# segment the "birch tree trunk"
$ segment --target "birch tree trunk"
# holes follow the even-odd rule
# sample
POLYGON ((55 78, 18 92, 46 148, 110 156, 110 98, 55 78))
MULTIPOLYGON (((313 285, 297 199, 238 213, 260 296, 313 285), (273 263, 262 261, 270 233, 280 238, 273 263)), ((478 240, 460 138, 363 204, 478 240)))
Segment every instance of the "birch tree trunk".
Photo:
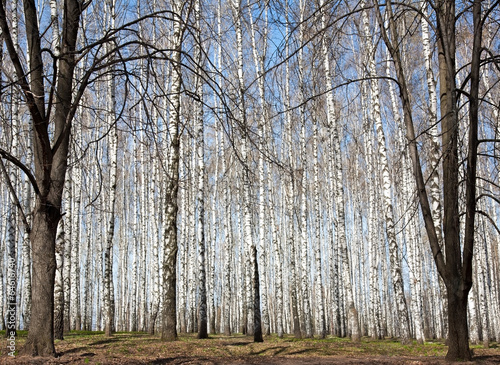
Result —
MULTIPOLYGON (((432 66, 432 52, 430 46, 429 25, 427 20, 423 18, 421 22, 422 38, 422 42, 427 80, 428 93, 429 97, 429 124, 430 143, 431 147, 429 153, 430 157, 431 171, 429 182, 430 187, 429 191, 432 216, 438 239, 441 247, 443 247, 442 226, 442 216, 441 193, 439 187, 441 185, 439 171, 439 163, 441 156, 441 152, 439 139, 437 101, 436 83, 432 66)), ((443 304, 443 312, 444 336, 447 336, 447 325, 448 319, 446 289, 442 277, 438 277, 443 304)), ((422 13, 425 18, 428 18, 428 5, 427 0, 422 0, 422 13)))
POLYGON ((259 282, 258 284, 257 252, 252 231, 252 222, 250 202, 251 188, 249 171, 248 131, 249 127, 246 116, 245 97, 245 90, 243 70, 243 53, 242 24, 241 20, 242 16, 241 4, 232 0, 233 12, 236 24, 235 25, 237 49, 238 99, 240 100, 238 105, 240 122, 243 127, 241 131, 241 150, 243 166, 242 177, 243 175, 243 220, 244 242, 247 258, 247 267, 248 273, 246 283, 249 295, 247 295, 247 335, 254 335, 254 342, 262 342, 262 333, 260 313, 259 282))
MULTIPOLYGON (((150 274, 152 277, 152 287, 151 304, 149 324, 149 334, 155 334, 156 329, 156 325, 159 309, 160 311, 160 294, 159 271, 160 259, 158 243, 159 245, 159 237, 158 233, 160 229, 159 221, 159 211, 158 207, 161 207, 161 204, 151 204, 150 207, 153 223, 153 239, 151 261, 151 269, 150 274)), ((155 187, 159 175, 158 160, 153 160, 153 168, 152 179, 150 187, 150 194, 151 198, 150 201, 154 201, 153 197, 158 196, 160 192, 156 193, 155 187)))
POLYGON ((317 316, 316 332, 323 340, 326 336, 326 323, 324 305, 324 303, 322 269, 321 248, 321 220, 320 203, 319 180, 319 167, 318 154, 319 156, 318 138, 319 130, 318 121, 314 121, 313 128, 313 158, 314 188, 314 228, 315 234, 314 249, 316 272, 315 274, 316 296, 315 300, 319 314, 317 316))
MULTIPOLYGON (((478 293, 479 311, 480 316, 479 321, 481 324, 482 343, 484 348, 489 348, 490 344, 490 328, 488 319, 489 307, 489 302, 485 287, 487 285, 486 270, 487 261, 484 243, 484 239, 477 239, 477 242, 474 248, 475 249, 476 279, 476 285, 478 293)), ((480 231, 482 227, 480 227, 482 218, 478 220, 477 231, 480 231)))
MULTIPOLYGON (((80 230, 82 183, 81 168, 80 164, 75 164, 72 169, 73 179, 71 179, 72 185, 72 201, 73 203, 71 221, 71 238, 72 242, 71 247, 71 276, 70 280, 71 284, 71 294, 70 309, 71 317, 70 328, 77 331, 81 330, 81 316, 80 293, 80 253, 81 237, 80 230)), ((75 135, 79 137, 79 131, 76 131, 75 135)))
POLYGON ((176 296, 176 286, 177 248, 177 215, 178 207, 177 203, 179 178, 179 140, 180 118, 180 99, 182 76, 181 62, 182 42, 184 29, 182 25, 182 13, 183 5, 182 0, 175 0, 173 4, 173 11, 175 19, 174 24, 172 51, 172 65, 173 69, 170 100, 169 139, 168 161, 165 191, 166 206, 165 219, 164 249, 163 278, 163 299, 162 330, 161 339, 165 341, 172 341, 177 339, 176 296))
MULTIPOLYGON (((196 125, 195 136, 196 140, 195 149, 197 164, 197 192, 196 197, 198 210, 197 215, 198 219, 197 230, 198 254, 198 292, 199 298, 198 317, 198 339, 208 338, 207 299, 207 289, 206 273, 207 261, 205 257, 205 186, 204 139, 203 100, 203 88, 201 82, 201 78, 197 76, 195 81, 196 87, 195 95, 198 95, 200 101, 196 103, 195 110, 195 121, 196 125)), ((196 35, 197 39, 195 60, 197 60, 198 73, 201 73, 202 65, 201 46, 201 35, 199 30, 196 35)), ((195 17, 198 30, 201 24, 200 0, 195 0, 195 17)))
POLYGON ((258 54, 255 32, 255 25, 252 13, 252 8, 249 0, 248 5, 248 15, 249 13, 252 46, 254 62, 258 80, 258 85, 260 102, 259 139, 259 145, 260 151, 258 163, 259 209, 259 247, 260 253, 259 257, 260 263, 260 269, 263 274, 259 276, 260 280, 262 308, 262 316, 264 328, 263 331, 266 335, 270 334, 270 329, 267 293, 268 289, 264 273, 266 272, 267 265, 266 260, 266 225, 266 216, 265 175, 264 153, 265 149, 265 131, 268 120, 265 96, 265 84, 264 63, 266 58, 267 44, 267 2, 265 6, 264 13, 265 20, 263 37, 262 54, 258 54))
POLYGON ((373 147, 370 142, 373 138, 373 134, 370 121, 368 116, 369 112, 367 86, 367 82, 362 82, 361 89, 361 103, 363 110, 363 121, 364 139, 363 148, 366 164, 368 188, 368 236, 370 268, 369 274, 370 286, 370 310, 372 313, 373 324, 372 337, 379 339, 383 338, 379 284, 379 251, 378 238, 376 237, 377 225, 377 211, 375 199, 375 189, 376 183, 374 180, 373 166, 375 165, 373 155, 373 147))
MULTIPOLYGON (((65 333, 70 332, 70 310, 71 288, 71 283, 70 279, 71 271, 71 247, 72 243, 71 236, 71 231, 65 233, 64 253, 63 268, 63 279, 64 301, 63 328, 65 333)), ((69 177, 72 173, 68 173, 66 178, 64 196, 65 194, 64 204, 65 210, 65 214, 63 217, 65 227, 71 227, 71 222, 72 212, 71 205, 72 185, 69 177)))
MULTIPOLYGON (((285 87, 284 104, 285 112, 286 134, 287 156, 290 172, 287 181, 287 218, 288 222, 287 229, 289 233, 287 237, 287 245, 290 251, 290 278, 291 300, 293 327, 293 331, 295 338, 302 338, 300 326, 300 322, 298 306, 298 287, 296 268, 296 251, 295 238, 294 211, 295 189, 295 165, 294 160, 292 134, 293 131, 290 108, 290 77, 289 62, 285 61, 285 87)), ((285 12, 286 24, 286 35, 290 36, 289 21, 289 6, 287 0, 285 12)), ((288 60, 289 55, 289 46, 287 41, 285 47, 285 53, 288 60)))
MULTIPOLYGON (((307 174, 306 135, 306 120, 304 103, 306 99, 305 90, 305 82, 303 74, 304 70, 303 55, 303 48, 301 47, 298 53, 299 81, 301 104, 299 109, 301 130, 300 135, 300 155, 301 163, 300 208, 301 213, 300 220, 301 244, 301 290, 303 305, 303 310, 305 326, 305 337, 310 339, 313 335, 311 309, 309 294, 309 289, 308 244, 307 205, 306 201, 307 189, 307 174)), ((305 28, 305 0, 300 0, 300 10, 299 44, 304 44, 305 34, 304 36, 305 28)))
POLYGON ((231 276, 232 248, 232 244, 234 241, 232 233, 231 218, 231 209, 228 191, 228 170, 226 164, 225 148, 226 150, 224 134, 221 134, 221 154, 222 168, 225 178, 223 182, 223 200, 225 215, 223 220, 224 224, 225 239, 224 244, 225 259, 224 266, 224 287, 223 291, 224 295, 224 310, 223 314, 224 322, 224 334, 228 336, 231 334, 231 276))
MULTIPOLYGON (((6 335, 13 333, 17 336, 19 307, 17 286, 19 280, 17 270, 18 266, 17 243, 17 230, 16 217, 18 213, 18 208, 16 205, 18 186, 18 173, 13 167, 7 177, 6 173, 4 177, 8 182, 12 189, 10 192, 10 201, 7 214, 7 271, 7 309, 8 317, 6 331, 6 335)), ((13 91, 13 95, 11 120, 11 154, 17 158, 19 155, 19 140, 20 118, 19 107, 20 109, 20 100, 17 92, 13 91)), ((18 36, 19 32, 18 5, 18 0, 13 0, 10 2, 11 12, 11 39, 17 53, 19 51, 19 41, 18 36)), ((5 304, 1 303, 2 307, 5 304)))
POLYGON ((56 339, 63 340, 63 334, 64 330, 63 326, 64 314, 64 294, 63 271, 65 237, 64 224, 64 220, 60 220, 56 240, 56 262, 55 285, 55 296, 54 300, 55 304, 54 315, 54 338, 56 339))
MULTIPOLYGON (((421 281, 421 259, 417 231, 415 228, 414 215, 413 210, 406 208, 403 214, 407 216, 405 224, 408 258, 411 298, 410 306, 413 312, 414 334, 419 344, 423 344, 425 340, 423 329, 421 305, 422 301, 421 292, 422 292, 420 283, 421 281)), ((412 197, 416 189, 415 184, 411 182, 410 169, 410 165, 406 148, 407 142, 400 128, 402 125, 401 118, 398 107, 395 94, 394 85, 389 82, 389 93, 394 117, 398 130, 398 139, 400 148, 402 155, 402 166, 403 164, 402 179, 403 183, 402 190, 404 199, 408 199, 405 207, 411 207, 412 201, 408 198, 412 197)), ((386 73, 390 78, 390 64, 389 59, 387 61, 386 73)))
POLYGON ((392 278, 400 329, 401 343, 408 344, 411 336, 410 331, 408 311, 404 293, 404 288, 399 250, 394 223, 394 212, 391 195, 391 182, 387 157, 386 142, 382 121, 380 109, 380 96, 375 63, 375 51, 370 36, 368 15, 365 10, 363 14, 364 43, 367 50, 368 60, 367 68, 371 79, 371 98, 373 118, 375 123, 378 146, 379 161, 381 165, 383 199, 387 238, 389 245, 389 250, 392 278))

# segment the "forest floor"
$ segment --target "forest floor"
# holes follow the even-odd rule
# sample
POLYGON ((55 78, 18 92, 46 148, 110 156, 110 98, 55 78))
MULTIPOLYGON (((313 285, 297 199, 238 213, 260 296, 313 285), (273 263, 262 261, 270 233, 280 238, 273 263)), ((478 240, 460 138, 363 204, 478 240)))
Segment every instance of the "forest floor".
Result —
MULTIPOLYGON (((285 365, 348 364, 426 364, 447 364, 444 360, 447 348, 442 342, 434 341, 423 344, 401 345, 396 339, 374 340, 364 337, 360 343, 353 343, 349 339, 330 337, 323 339, 304 339, 298 340, 290 336, 280 339, 275 336, 266 336, 263 343, 253 343, 252 337, 236 334, 232 336, 211 335, 209 339, 198 340, 195 335, 181 335, 176 342, 161 342, 158 336, 135 332, 120 332, 109 338, 104 336, 104 332, 91 332, 81 331, 68 333, 63 341, 56 340, 57 358, 26 357, 17 355, 13 358, 7 355, 5 332, 0 330, 6 344, 0 347, 0 364, 23 364, 30 365, 53 364, 167 364, 184 365, 201 364, 205 365, 228 364, 267 364, 285 365)), ((500 344, 492 343, 489 349, 484 349, 479 346, 473 346, 474 362, 460 364, 500 364, 500 344)), ((20 330, 16 343, 16 348, 20 349, 26 339, 26 332, 20 330)))

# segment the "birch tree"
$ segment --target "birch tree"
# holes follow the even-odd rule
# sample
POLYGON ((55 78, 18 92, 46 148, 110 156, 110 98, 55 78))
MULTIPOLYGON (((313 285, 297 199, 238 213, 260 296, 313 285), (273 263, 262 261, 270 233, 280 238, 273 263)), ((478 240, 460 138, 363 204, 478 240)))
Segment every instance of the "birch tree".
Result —
MULTIPOLYGON (((207 288, 206 271, 207 265, 205 244, 205 174, 204 151, 204 135, 203 102, 203 88, 201 78, 197 75, 195 78, 196 95, 198 95, 200 102, 196 103, 195 123, 196 153, 198 179, 197 184, 197 192, 196 197, 198 210, 197 215, 198 219, 197 226, 198 258, 198 265, 199 269, 198 278, 199 287, 198 330, 198 338, 208 338, 207 299, 207 288)), ((195 57, 198 67, 198 73, 200 75, 202 62, 201 49, 202 45, 200 31, 198 29, 196 43, 196 53, 195 57)), ((197 28, 199 29, 201 25, 201 16, 200 1, 196 0, 194 7, 194 14, 197 28)))
POLYGON ((375 59, 375 51, 372 43, 369 39, 370 34, 368 17, 366 12, 363 12, 363 24, 365 44, 367 55, 369 77, 372 79, 370 83, 371 89, 371 98, 373 118, 376 126, 376 134, 378 145, 379 161, 381 164, 382 181, 383 181, 382 187, 387 239, 389 244, 389 249, 392 278, 399 321, 401 341, 404 345, 410 342, 410 336, 409 319, 407 306, 404 294, 404 289, 403 280, 399 250, 394 223, 394 213, 391 195, 391 187, 392 185, 389 172, 389 164, 387 159, 386 140, 380 110, 380 96, 378 82, 376 78, 375 59))
MULTIPOLYGON (((289 233, 287 237, 287 244, 290 250, 290 275, 291 299, 293 326, 294 337, 298 338, 302 337, 300 326, 298 303, 298 288, 296 262, 296 247, 295 243, 294 214, 295 186, 295 164, 293 158, 293 151, 294 147, 292 138, 293 130, 290 107, 290 67, 287 60, 285 63, 285 71, 284 102, 286 131, 287 161, 289 169, 289 176, 287 180, 287 218, 288 222, 287 229, 289 233)), ((289 22, 289 6, 287 0, 285 6, 286 33, 287 37, 290 35, 289 22)), ((289 54, 289 45, 287 41, 285 45, 285 54, 288 60, 289 54)))
MULTIPOLYGON (((118 143, 117 124, 115 112, 116 104, 116 89, 113 72, 111 68, 107 83, 107 102, 109 109, 106 114, 107 123, 110 129, 108 137, 109 144, 108 147, 108 156, 110 167, 110 175, 109 182, 110 186, 109 199, 109 218, 106 236, 106 243, 104 255, 104 276, 105 286, 104 295, 105 331, 105 336, 111 336, 115 330, 114 326, 115 316, 115 304, 113 292, 113 262, 112 258, 113 250, 113 242, 115 231, 115 212, 116 200, 117 178, 117 163, 118 143)), ((106 5, 108 12, 110 29, 115 29, 115 0, 107 0, 106 5)))
POLYGON ((166 209, 165 214, 164 254, 163 273, 163 306, 161 339, 165 341, 177 340, 176 295, 177 239, 177 215, 178 207, 177 202, 179 179, 179 160, 180 126, 181 120, 180 107, 182 72, 181 63, 182 44, 184 29, 183 17, 185 3, 181 0, 174 0, 172 7, 173 14, 175 18, 172 39, 172 78, 168 127, 169 139, 168 150, 166 154, 168 157, 165 192, 166 209))
POLYGON ((56 256, 55 291, 54 327, 54 338, 62 341, 64 329, 63 323, 64 317, 64 296, 63 271, 65 235, 64 226, 64 220, 60 220, 56 240, 56 256))

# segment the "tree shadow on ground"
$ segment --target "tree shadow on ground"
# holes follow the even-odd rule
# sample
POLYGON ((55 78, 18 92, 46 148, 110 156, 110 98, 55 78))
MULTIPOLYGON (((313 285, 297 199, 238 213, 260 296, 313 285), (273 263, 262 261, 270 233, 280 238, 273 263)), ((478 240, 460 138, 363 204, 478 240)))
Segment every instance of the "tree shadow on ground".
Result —
POLYGON ((116 337, 112 337, 106 339, 94 342, 89 344, 88 346, 95 346, 99 345, 110 344, 112 343, 121 341, 122 339, 116 337))
POLYGON ((169 364, 173 365, 192 364, 215 365, 218 363, 213 360, 208 358, 200 357, 187 357, 182 356, 178 357, 160 358, 153 361, 149 362, 149 364, 154 365, 160 365, 169 364))
POLYGON ((290 347, 280 346, 275 346, 277 347, 272 347, 266 348, 260 351, 250 352, 249 356, 257 356, 261 355, 266 354, 266 356, 276 356, 286 351, 290 347))
MULTIPOLYGON (((69 354, 79 353, 77 352, 88 350, 86 346, 81 346, 83 347, 78 347, 71 349, 62 351, 57 353, 56 357, 59 357, 69 354)), ((96 354, 92 353, 92 356, 96 354)))

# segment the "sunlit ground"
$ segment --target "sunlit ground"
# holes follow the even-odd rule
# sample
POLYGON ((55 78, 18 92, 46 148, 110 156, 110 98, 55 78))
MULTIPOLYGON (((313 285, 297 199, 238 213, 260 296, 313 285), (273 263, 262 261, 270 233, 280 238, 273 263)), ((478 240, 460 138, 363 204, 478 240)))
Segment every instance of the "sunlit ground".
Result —
MULTIPOLYGON (((288 335, 281 339, 274 335, 265 337, 264 343, 253 343, 251 337, 238 334, 231 336, 211 335, 209 339, 198 340, 195 334, 182 334, 176 342, 162 342, 158 336, 137 332, 119 332, 110 338, 105 337, 103 332, 93 332, 79 331, 66 334, 64 341, 56 340, 55 344, 59 357, 55 359, 30 358, 17 356, 13 359, 7 355, 6 345, 1 347, 0 363, 39 364, 219 364, 307 364, 376 363, 397 364, 442 363, 447 350, 443 341, 429 341, 424 344, 401 345, 396 339, 373 340, 365 337, 360 343, 353 343, 349 339, 332 337, 296 340, 293 336, 288 335)), ((500 364, 500 350, 497 343, 491 343, 490 349, 484 349, 479 345, 474 345, 475 363, 490 364, 500 364)), ((16 344, 17 349, 21 348, 26 338, 26 331, 19 331, 16 344)), ((6 343, 5 332, 0 330, 1 335, 6 343)))

